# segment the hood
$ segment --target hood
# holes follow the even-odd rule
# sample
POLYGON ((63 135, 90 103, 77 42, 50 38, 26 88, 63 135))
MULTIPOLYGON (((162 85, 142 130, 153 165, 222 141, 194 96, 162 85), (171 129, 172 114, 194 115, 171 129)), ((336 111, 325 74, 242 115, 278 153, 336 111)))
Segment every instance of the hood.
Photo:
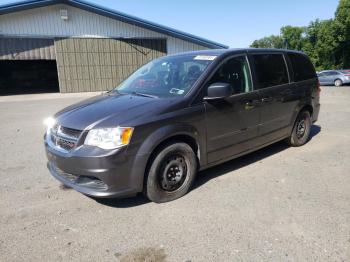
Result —
POLYGON ((133 95, 129 95, 113 93, 107 93, 91 98, 70 106, 58 112, 55 116, 59 124, 65 127, 81 130, 102 127, 123 126, 127 126, 129 122, 135 122, 138 118, 147 116, 151 114, 159 114, 171 105, 174 101, 174 99, 167 99, 147 97, 133 95))

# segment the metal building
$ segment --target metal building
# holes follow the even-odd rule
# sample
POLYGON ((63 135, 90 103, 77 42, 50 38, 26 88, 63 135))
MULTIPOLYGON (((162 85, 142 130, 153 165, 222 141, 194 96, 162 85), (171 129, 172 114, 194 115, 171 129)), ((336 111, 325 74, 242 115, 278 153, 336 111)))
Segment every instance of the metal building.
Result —
POLYGON ((71 92, 78 92, 107 90, 116 86, 131 73, 141 65, 155 58, 168 54, 201 49, 227 48, 227 46, 167 27, 80 0, 32 0, 0 6, 0 94, 5 94, 17 92, 46 92, 50 91, 71 92))

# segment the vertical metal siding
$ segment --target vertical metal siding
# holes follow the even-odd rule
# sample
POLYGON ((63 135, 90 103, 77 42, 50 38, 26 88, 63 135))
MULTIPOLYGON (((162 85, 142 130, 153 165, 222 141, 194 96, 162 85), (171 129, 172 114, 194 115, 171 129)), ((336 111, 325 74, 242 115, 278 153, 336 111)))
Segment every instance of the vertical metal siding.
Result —
POLYGON ((122 82, 125 78, 142 65, 155 58, 165 55, 166 51, 166 40, 156 39, 111 39, 81 38, 70 38, 66 39, 57 39, 55 42, 60 88, 61 92, 73 92, 102 91, 110 89, 122 82))
POLYGON ((119 21, 70 6, 60 4, 52 6, 45 7, 8 14, 0 15, 0 35, 14 36, 51 37, 57 36, 58 37, 78 36, 113 38, 166 38, 168 45, 167 49, 169 54, 193 50, 206 49, 208 48, 185 41, 149 30, 119 21), (69 18, 68 21, 61 20, 59 12, 62 8, 67 9, 69 18))

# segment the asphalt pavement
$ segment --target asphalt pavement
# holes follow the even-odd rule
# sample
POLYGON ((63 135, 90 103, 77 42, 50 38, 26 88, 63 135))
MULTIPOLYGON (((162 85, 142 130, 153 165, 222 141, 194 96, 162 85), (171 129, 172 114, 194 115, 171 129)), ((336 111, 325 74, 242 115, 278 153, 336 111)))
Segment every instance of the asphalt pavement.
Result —
POLYGON ((281 142, 200 173, 192 191, 184 197, 173 202, 162 204, 151 203, 141 195, 132 198, 115 200, 96 200, 61 186, 47 171, 43 142, 44 127, 41 120, 62 108, 93 94, 64 95, 60 94, 0 97, 0 261, 136 261, 146 256, 149 261, 350 261, 350 87, 323 87, 321 94, 321 110, 319 120, 312 128, 312 138, 304 147, 290 148, 281 142))

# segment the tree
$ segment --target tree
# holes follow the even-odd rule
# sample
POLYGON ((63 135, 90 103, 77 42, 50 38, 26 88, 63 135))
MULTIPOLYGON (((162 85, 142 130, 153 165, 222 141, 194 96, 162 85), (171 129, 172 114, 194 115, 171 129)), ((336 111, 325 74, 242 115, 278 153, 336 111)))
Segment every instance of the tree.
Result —
POLYGON ((337 42, 337 45, 335 49, 335 55, 337 62, 338 66, 342 68, 350 68, 350 0, 340 0, 340 1, 335 14, 334 24, 333 26, 334 28, 333 32, 337 42))
POLYGON ((279 36, 275 35, 273 35, 256 40, 251 44, 251 47, 260 48, 283 48, 290 49, 301 50, 303 41, 303 35, 305 31, 305 28, 301 27, 286 26, 281 28, 281 33, 279 36))
POLYGON ((263 39, 256 40, 252 43, 251 47, 258 48, 283 48, 283 40, 280 36, 270 35, 272 36, 261 38, 263 39))
POLYGON ((317 70, 332 69, 350 68, 350 0, 340 0, 335 15, 335 19, 323 20, 316 20, 311 22, 308 27, 283 26, 279 36, 274 35, 256 40, 252 43, 251 47, 278 48, 283 48, 304 51, 312 60, 317 70))
POLYGON ((306 38, 302 50, 310 57, 314 64, 317 70, 320 70, 333 68, 337 68, 335 56, 334 51, 336 49, 337 43, 334 38, 333 27, 333 20, 325 20, 321 21, 317 20, 310 23, 306 31, 306 38))
POLYGON ((290 26, 281 27, 281 35, 283 39, 284 47, 284 48, 289 49, 298 50, 302 50, 304 40, 303 36, 305 32, 305 28, 303 27, 296 27, 288 25, 290 26))

